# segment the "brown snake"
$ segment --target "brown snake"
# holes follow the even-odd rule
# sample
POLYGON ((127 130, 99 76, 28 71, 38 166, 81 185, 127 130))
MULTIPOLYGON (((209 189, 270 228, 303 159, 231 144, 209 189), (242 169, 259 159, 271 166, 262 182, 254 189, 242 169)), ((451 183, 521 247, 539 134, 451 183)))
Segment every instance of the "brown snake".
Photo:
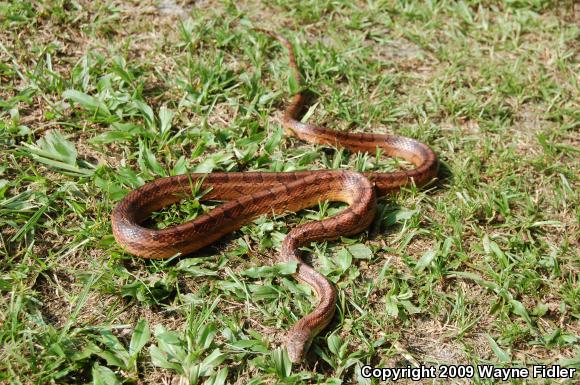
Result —
MULTIPOLYGON (((234 231, 261 215, 296 211, 313 206, 324 200, 346 202, 349 206, 337 215, 323 220, 304 224, 291 230, 283 241, 280 252, 280 261, 297 263, 295 278, 310 285, 320 298, 314 311, 299 320, 288 332, 287 349, 292 363, 301 361, 314 336, 327 326, 334 314, 337 297, 336 289, 325 277, 303 262, 298 252, 298 248, 313 241, 328 240, 361 232, 369 226, 375 216, 376 196, 394 192, 409 184, 424 185, 436 176, 438 164, 435 154, 429 147, 413 139, 391 135, 341 132, 318 127, 298 120, 305 101, 304 93, 298 93, 293 98, 282 117, 282 125, 287 133, 308 142, 336 146, 359 152, 374 152, 378 148, 388 156, 402 158, 414 164, 415 169, 386 173, 376 172, 363 174, 349 171, 253 172, 242 173, 238 172, 181 175, 155 180, 129 193, 114 209, 111 216, 113 233, 118 243, 131 254, 147 258, 166 258, 179 254, 188 254, 212 243, 226 234, 234 231), (201 191, 210 189, 203 199, 225 201, 222 205, 189 222, 159 230, 140 226, 151 213, 181 200, 192 191, 192 183, 201 182, 201 191)), ((263 30, 287 47, 291 69, 299 85, 302 81, 290 42, 277 33, 263 30)))

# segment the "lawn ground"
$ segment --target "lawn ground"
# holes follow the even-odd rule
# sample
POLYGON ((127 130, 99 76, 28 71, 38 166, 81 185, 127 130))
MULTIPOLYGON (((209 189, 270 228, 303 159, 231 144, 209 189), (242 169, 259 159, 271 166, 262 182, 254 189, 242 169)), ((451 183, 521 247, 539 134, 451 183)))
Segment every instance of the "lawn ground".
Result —
MULTIPOLYGON (((580 368, 579 234, 579 8, 570 1, 517 0, 503 1, 272 1, 265 3, 241 1, 0 1, 0 384, 148 384, 377 383, 360 376, 363 364, 385 367, 414 365, 495 364, 514 367, 544 364, 580 368), (193 171, 283 171, 325 168, 392 171, 405 165, 370 154, 363 156, 304 143, 283 136, 278 119, 295 86, 290 80, 286 53, 277 42, 252 30, 253 25, 280 31, 296 45, 297 58, 314 99, 305 119, 331 128, 361 132, 390 132, 419 139, 437 151, 441 161, 440 182, 425 189, 410 188, 380 201, 377 217, 370 230, 356 237, 308 246, 313 265, 335 283, 340 292, 335 320, 316 340, 304 365, 291 367, 280 345, 286 329, 314 306, 314 293, 291 278, 288 266, 275 265, 277 250, 285 234, 297 224, 334 214, 342 206, 324 203, 299 213, 258 220, 193 257, 151 262, 127 255, 113 240, 109 216, 112 208, 128 191, 156 178, 193 171)), ((213 207, 195 198, 154 215, 152 226, 162 227, 190 219, 213 207)), ((528 383, 565 383, 574 381, 529 379, 528 383)), ((492 383, 475 377, 472 383, 492 383)))

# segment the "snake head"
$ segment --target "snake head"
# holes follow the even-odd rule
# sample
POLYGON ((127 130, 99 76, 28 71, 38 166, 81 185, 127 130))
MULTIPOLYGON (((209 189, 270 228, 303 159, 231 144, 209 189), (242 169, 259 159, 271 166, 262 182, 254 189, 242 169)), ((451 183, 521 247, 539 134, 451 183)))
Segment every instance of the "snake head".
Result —
POLYGON ((312 341, 311 334, 305 330, 293 330, 288 334, 287 343, 287 349, 290 360, 293 363, 299 363, 303 358, 305 354, 308 350, 310 346, 312 341))

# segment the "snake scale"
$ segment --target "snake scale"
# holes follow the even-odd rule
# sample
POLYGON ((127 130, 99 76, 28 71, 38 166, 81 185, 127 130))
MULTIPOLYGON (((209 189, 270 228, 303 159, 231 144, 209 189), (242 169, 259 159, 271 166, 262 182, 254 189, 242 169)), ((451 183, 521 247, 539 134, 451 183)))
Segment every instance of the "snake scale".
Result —
MULTIPOLYGON (((388 156, 401 158, 414 164, 414 169, 387 173, 375 172, 365 173, 337 170, 302 171, 298 172, 222 172, 180 175, 154 180, 131 192, 114 208, 111 219, 113 233, 118 243, 129 253, 146 258, 167 258, 179 254, 188 254, 208 245, 264 214, 293 212, 316 205, 324 200, 346 202, 348 207, 335 216, 319 221, 306 223, 291 230, 283 241, 280 252, 280 261, 297 263, 295 278, 311 286, 317 294, 318 303, 313 311, 299 320, 288 332, 286 345, 291 362, 300 362, 308 349, 313 338, 328 325, 334 315, 337 290, 325 277, 303 262, 298 252, 298 248, 313 241, 331 240, 343 235, 357 234, 367 228, 373 220, 376 209, 376 197, 395 192, 403 186, 413 183, 418 186, 424 185, 436 177, 438 166, 436 155, 428 146, 410 138, 383 134, 356 133, 336 131, 300 122, 300 115, 305 103, 305 95, 301 92, 294 95, 281 120, 285 132, 304 141, 343 148, 356 152, 375 152, 378 148, 388 156), (224 201, 221 205, 189 222, 158 230, 141 226, 146 218, 153 212, 180 201, 192 191, 192 183, 201 183, 201 191, 210 190, 202 199, 224 201)), ((302 80, 290 42, 275 32, 261 30, 279 41, 288 51, 289 63, 296 81, 301 84, 302 80)))

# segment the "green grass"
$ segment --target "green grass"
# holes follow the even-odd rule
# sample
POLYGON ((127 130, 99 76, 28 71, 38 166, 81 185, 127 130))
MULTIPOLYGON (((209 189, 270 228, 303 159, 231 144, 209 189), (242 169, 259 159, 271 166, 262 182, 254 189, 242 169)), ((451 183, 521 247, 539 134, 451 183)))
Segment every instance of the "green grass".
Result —
MULTIPOLYGON (((107 384, 374 383, 359 376, 363 364, 386 367, 421 363, 429 365, 497 363, 511 367, 542 363, 580 367, 579 234, 579 163, 578 10, 571 1, 368 1, 353 5, 345 1, 199 2, 144 2, 43 0, 0 3, 0 384, 84 383, 107 384), (308 121, 342 130, 395 133, 419 139, 437 151, 443 168, 439 185, 426 190, 408 189, 380 201, 378 216, 368 232, 348 239, 308 246, 313 264, 339 287, 340 295, 334 322, 315 340, 305 365, 290 367, 280 345, 287 329, 314 306, 313 292, 293 279, 285 265, 276 265, 277 250, 284 236, 294 225, 334 214, 341 206, 324 204, 296 214, 258 220, 191 258, 149 262, 124 253, 111 236, 110 210, 129 191, 155 178, 193 171, 283 171, 324 168, 391 171, 400 167, 395 161, 322 148, 285 137, 277 120, 292 91, 286 54, 279 44, 251 29, 255 25, 278 30, 296 44, 297 57, 314 100, 308 121)), ((213 207, 196 198, 157 214, 152 225, 161 227, 192 218, 213 207)))

